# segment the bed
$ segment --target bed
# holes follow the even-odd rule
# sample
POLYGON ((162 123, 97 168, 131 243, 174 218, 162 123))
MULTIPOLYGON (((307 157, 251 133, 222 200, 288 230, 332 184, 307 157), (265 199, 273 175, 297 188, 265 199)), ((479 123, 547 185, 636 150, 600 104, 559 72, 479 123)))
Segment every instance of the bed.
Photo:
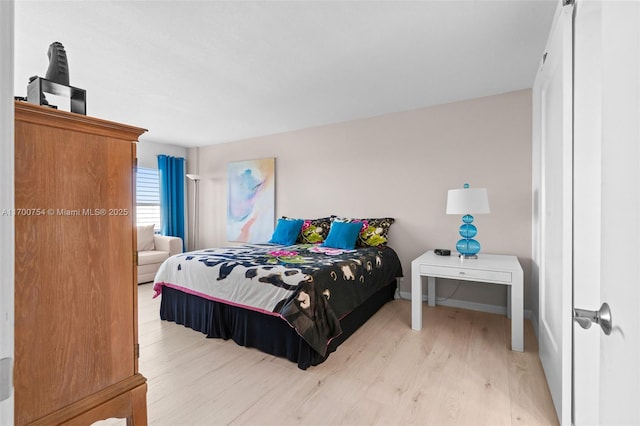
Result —
POLYGON ((326 247, 316 244, 295 244, 287 245, 268 243, 201 250, 174 255, 162 264, 153 283, 156 296, 161 295, 160 319, 176 322, 213 338, 232 339, 239 345, 256 348, 264 352, 296 362, 299 368, 304 369, 324 362, 331 353, 383 305, 394 298, 397 278, 402 276, 401 264, 395 251, 386 245, 356 247, 352 250, 326 247))

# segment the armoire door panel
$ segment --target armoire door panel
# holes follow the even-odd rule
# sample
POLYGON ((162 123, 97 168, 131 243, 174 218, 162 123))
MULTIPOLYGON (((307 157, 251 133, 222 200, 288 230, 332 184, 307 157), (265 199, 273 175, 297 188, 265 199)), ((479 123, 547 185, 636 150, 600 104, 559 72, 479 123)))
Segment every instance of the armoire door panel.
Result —
POLYGON ((15 404, 15 424, 26 424, 56 413, 57 418, 64 418, 64 407, 72 407, 80 401, 100 401, 95 395, 108 395, 104 390, 139 374, 134 353, 137 343, 134 256, 134 202, 132 144, 143 130, 65 112, 53 112, 41 107, 16 103, 15 146, 15 404))

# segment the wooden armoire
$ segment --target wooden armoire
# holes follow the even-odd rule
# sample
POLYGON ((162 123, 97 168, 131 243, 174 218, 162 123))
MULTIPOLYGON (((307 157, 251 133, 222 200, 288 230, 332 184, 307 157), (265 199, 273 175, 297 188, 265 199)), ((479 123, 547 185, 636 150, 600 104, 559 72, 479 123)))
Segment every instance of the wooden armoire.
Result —
POLYGON ((143 129, 22 102, 15 102, 15 234, 15 424, 57 425, 62 424, 85 425, 110 417, 127 418, 128 424, 147 425, 146 380, 138 371, 138 362, 135 206, 135 144, 143 129))

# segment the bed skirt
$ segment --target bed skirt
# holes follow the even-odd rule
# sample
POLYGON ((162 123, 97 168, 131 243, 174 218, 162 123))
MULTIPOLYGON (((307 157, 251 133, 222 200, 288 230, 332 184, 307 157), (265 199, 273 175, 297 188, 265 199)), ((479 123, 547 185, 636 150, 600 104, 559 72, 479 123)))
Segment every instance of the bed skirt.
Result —
POLYGON ((375 293, 361 305, 340 320, 342 334, 332 340, 329 345, 326 356, 323 356, 311 348, 286 321, 279 317, 245 309, 202 298, 165 286, 162 290, 160 313, 161 319, 171 321, 203 333, 212 338, 232 339, 239 345, 256 348, 261 351, 296 362, 299 368, 305 370, 310 366, 317 365, 325 361, 330 354, 385 304, 394 298, 397 282, 393 281, 375 293))

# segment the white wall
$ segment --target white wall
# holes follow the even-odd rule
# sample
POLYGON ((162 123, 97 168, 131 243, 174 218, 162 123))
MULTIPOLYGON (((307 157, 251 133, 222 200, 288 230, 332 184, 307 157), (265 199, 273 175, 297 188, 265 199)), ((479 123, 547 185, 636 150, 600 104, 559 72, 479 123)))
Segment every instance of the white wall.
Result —
MULTIPOLYGON (((405 278, 401 284, 401 292, 410 293, 410 261, 427 250, 437 248, 454 248, 461 217, 445 215, 447 189, 460 187, 467 181, 472 187, 487 187, 492 214, 476 216, 482 252, 513 254, 518 256, 525 272, 525 307, 529 308, 531 245, 531 90, 522 91, 415 110, 205 147, 189 151, 190 158, 197 159, 197 164, 190 163, 203 177, 200 188, 200 246, 217 246, 229 244, 226 239, 226 164, 231 161, 276 156, 276 214, 309 218, 333 214, 354 217, 393 217, 397 220, 390 230, 390 245, 396 249, 402 261, 405 278)), ((503 286, 463 282, 453 298, 488 305, 506 306, 506 291, 503 286)), ((455 289, 457 281, 438 286, 438 296, 449 296, 455 289)))
MULTIPOLYGON (((0 209, 14 209, 14 114, 13 95, 14 51, 14 0, 3 1, 0 4, 0 71, 0 142, 0 183, 0 209)), ((14 225, 12 216, 0 215, 0 285, 0 358, 13 358, 14 354, 14 225)), ((0 403, 0 425, 13 425, 13 390, 11 390, 11 396, 0 403)), ((4 382, 3 388, 8 384, 4 382)))
POLYGON ((144 136, 143 135, 137 145, 137 150, 138 166, 140 167, 156 169, 158 168, 157 159, 157 155, 163 154, 178 157, 182 157, 186 159, 188 151, 187 148, 181 146, 145 141, 144 136))

